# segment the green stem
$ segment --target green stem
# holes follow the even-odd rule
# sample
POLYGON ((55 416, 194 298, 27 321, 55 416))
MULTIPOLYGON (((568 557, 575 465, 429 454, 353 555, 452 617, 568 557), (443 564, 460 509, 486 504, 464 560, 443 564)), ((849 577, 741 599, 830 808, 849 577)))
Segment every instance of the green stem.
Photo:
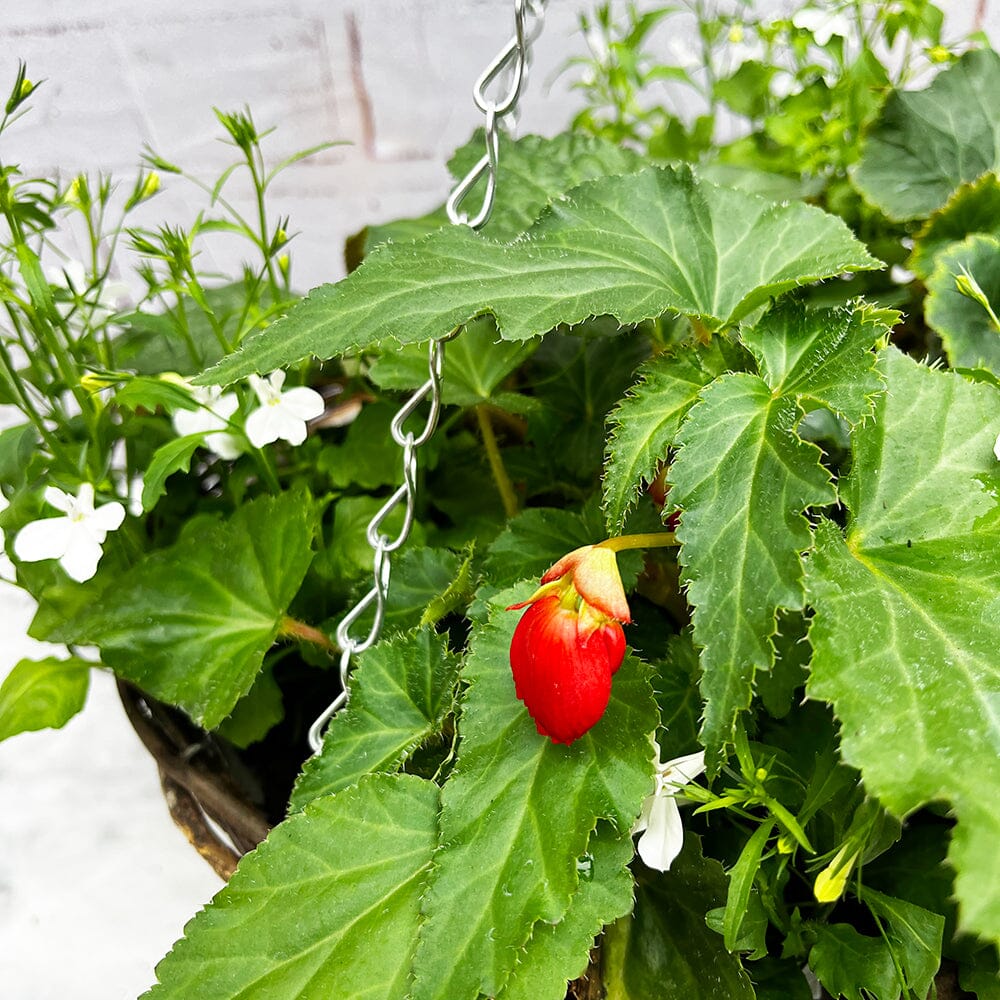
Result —
POLYGON ((279 636, 309 642, 319 646, 332 655, 337 654, 341 651, 338 646, 330 640, 328 636, 319 629, 293 618, 289 616, 283 616, 279 626, 279 636))
POLYGON ((644 533, 614 537, 598 543, 599 547, 606 548, 616 553, 624 550, 675 546, 678 544, 674 532, 656 532, 654 533, 644 533))
POLYGON ((519 505, 515 491, 504 464, 486 405, 481 403, 474 407, 475 413, 494 481, 501 499, 507 519, 519 514, 519 505))

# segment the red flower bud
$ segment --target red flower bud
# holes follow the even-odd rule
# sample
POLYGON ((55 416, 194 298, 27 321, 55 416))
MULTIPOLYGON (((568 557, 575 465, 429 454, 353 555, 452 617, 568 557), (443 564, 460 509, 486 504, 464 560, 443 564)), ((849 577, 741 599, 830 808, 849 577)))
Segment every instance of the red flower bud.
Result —
POLYGON ((531 605, 516 626, 510 649, 511 664, 517 697, 524 702, 540 733, 556 742, 569 744, 587 732, 603 715, 610 696, 612 676, 622 663, 626 640, 620 623, 632 621, 612 549, 586 545, 562 558, 542 578, 542 586, 529 600, 511 606, 508 611, 531 605))
POLYGON ((540 733, 558 743, 571 744, 599 721, 609 701, 613 674, 621 664, 625 649, 625 638, 621 625, 615 620, 588 629, 577 609, 564 607, 559 596, 551 595, 538 600, 524 613, 515 631, 510 650, 511 665, 517 697, 524 702, 540 733))

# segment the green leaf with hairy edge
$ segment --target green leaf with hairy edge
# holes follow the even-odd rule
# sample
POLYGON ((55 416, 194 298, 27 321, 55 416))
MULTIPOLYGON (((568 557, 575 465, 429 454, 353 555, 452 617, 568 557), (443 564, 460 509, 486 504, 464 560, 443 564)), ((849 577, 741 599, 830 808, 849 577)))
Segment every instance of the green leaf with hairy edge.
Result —
POLYGON ((537 923, 507 983, 497 995, 497 1000, 565 1000, 568 981, 582 975, 588 966, 589 953, 595 938, 605 925, 629 913, 633 904, 634 880, 627 866, 633 855, 632 835, 626 833, 623 837, 606 824, 600 824, 588 842, 587 853, 579 860, 580 881, 566 914, 558 924, 537 923))
POLYGON ((960 186, 946 204, 931 216, 914 239, 914 248, 906 265, 925 282, 932 272, 939 254, 971 234, 978 233, 1000 236, 1000 177, 991 172, 983 175, 974 182, 960 186))
POLYGON ((158 984, 143 996, 149 1000, 268 998, 326 1000, 331 997, 397 1000, 406 995, 418 923, 420 898, 430 870, 436 840, 438 787, 412 775, 375 775, 334 796, 323 796, 273 829, 265 842, 242 860, 235 874, 210 904, 185 926, 185 935, 157 967, 158 984))
POLYGON ((706 913, 721 904, 726 894, 726 878, 720 863, 702 856, 698 838, 687 834, 682 852, 664 875, 639 875, 633 917, 619 921, 606 932, 603 954, 606 1000, 754 1000, 754 991, 738 957, 727 953, 721 937, 706 925, 706 913))
POLYGON ((694 640, 701 648, 701 689, 706 701, 701 739, 715 757, 730 738, 735 714, 749 706, 754 672, 771 668, 774 653, 771 641, 778 608, 799 609, 803 605, 801 552, 810 545, 809 525, 801 512, 809 506, 830 504, 835 498, 828 474, 819 463, 820 449, 799 439, 794 432, 799 413, 795 400, 775 395, 760 378, 746 374, 724 375, 704 391, 679 434, 680 450, 671 467, 671 500, 684 511, 676 532, 681 545, 680 560, 693 613, 694 640))
POLYGON ((53 657, 37 661, 23 659, 18 662, 0 685, 0 742, 22 732, 35 731, 47 728, 61 728, 83 708, 89 685, 90 669, 95 664, 75 657, 62 660, 53 657))
POLYGON ((957 279, 966 274, 976 281, 996 314, 1000 307, 1000 237, 975 235, 939 254, 933 273, 927 282, 928 295, 925 301, 925 319, 940 337, 952 366, 971 368, 984 367, 995 373, 1000 373, 1000 330, 981 303, 961 293, 957 286, 957 279))
MULTIPOLYGON (((441 385, 443 404, 469 406, 495 400, 495 389, 538 348, 538 342, 510 342, 499 340, 495 323, 488 316, 470 322, 459 336, 449 342, 445 351, 441 385)), ((369 373, 372 380, 383 389, 414 389, 423 384, 428 378, 427 350, 417 345, 410 346, 382 355, 373 365, 369 373)))
POLYGON ((318 511, 316 503, 301 491, 289 491, 277 497, 262 497, 238 509, 227 521, 202 520, 193 524, 172 547, 151 552, 103 593, 94 605, 65 627, 64 640, 98 645, 105 663, 158 699, 180 706, 205 728, 214 728, 226 717, 250 687, 309 566, 318 511))
POLYGON ((832 503, 836 496, 816 446, 801 439, 796 431, 803 399, 815 400, 858 420, 870 411, 872 395, 882 386, 871 347, 888 332, 880 313, 843 309, 806 311, 794 304, 775 308, 740 337, 758 357, 762 376, 739 373, 723 375, 703 391, 678 434, 679 451, 670 469, 671 502, 683 511, 677 533, 688 598, 693 607, 694 641, 701 647, 702 691, 706 701, 702 738, 713 761, 729 738, 736 714, 750 705, 754 672, 770 670, 774 659, 773 637, 778 610, 801 610, 803 603, 801 552, 809 547, 811 538, 803 510, 832 503))
POLYGON ((392 582, 386 602, 385 617, 385 627, 397 631, 403 631, 418 626, 431 602, 447 592, 458 574, 462 561, 460 555, 445 549, 420 547, 402 551, 393 572, 392 582))
POLYGON ((887 336, 899 317, 897 313, 867 308, 863 305, 810 311, 795 303, 784 303, 773 309, 753 328, 740 332, 741 339, 757 360, 760 377, 777 393, 826 406, 854 426, 871 414, 874 397, 884 389, 884 381, 876 368, 876 356, 871 348, 887 336))
MULTIPOLYGON (((551 138, 528 135, 515 140, 501 133, 496 203, 484 231, 494 239, 513 239, 530 226, 553 197, 588 180, 611 175, 634 173, 649 164, 637 153, 604 139, 570 132, 551 138)), ((402 241, 422 236, 449 223, 446 214, 441 208, 423 217, 368 227, 347 243, 348 270, 352 270, 360 263, 361 257, 386 240, 402 241)), ((484 154, 483 132, 478 130, 470 141, 458 149, 447 165, 455 180, 462 179, 484 154)))
POLYGON ((351 698, 347 707, 334 717, 325 733, 322 750, 306 762, 291 795, 290 810, 298 810, 317 797, 347 788, 369 772, 396 771, 418 745, 433 734, 439 733, 444 719, 453 707, 453 691, 459 668, 459 659, 448 652, 446 639, 425 629, 382 641, 360 657, 360 664, 351 679, 351 698))
POLYGON ((1000 673, 995 652, 1000 645, 1000 479, 992 449, 1000 428, 1000 393, 990 384, 970 384, 955 374, 928 370, 891 349, 884 355, 888 390, 877 405, 874 420, 854 431, 854 468, 842 490, 852 514, 845 539, 833 523, 821 522, 807 568, 808 595, 815 612, 809 635, 814 651, 808 690, 811 697, 831 701, 841 723, 843 760, 862 771, 866 788, 899 817, 931 801, 949 799, 958 821, 949 852, 963 927, 994 941, 1000 939, 1000 830, 1000 673))
POLYGON ((941 963, 941 954, 945 917, 916 905, 878 892, 865 885, 862 899, 871 911, 886 924, 887 936, 905 976, 907 988, 919 997, 926 997, 941 963))
MULTIPOLYGON (((552 199, 587 181, 609 176, 635 173, 648 166, 648 161, 637 153, 609 140, 576 132, 566 132, 551 138, 529 135, 513 140, 501 134, 500 162, 497 184, 497 201, 483 231, 492 238, 510 240, 527 230, 552 199)), ((465 176, 484 154, 483 133, 478 129, 472 140, 456 152, 447 166, 456 180, 465 176)))
POLYGON ((943 206, 958 186, 1000 166, 1000 108, 989 96, 1000 92, 1000 55, 988 49, 970 51, 953 65, 939 74, 927 89, 917 92, 895 92, 887 101, 877 122, 868 133, 861 159, 852 179, 862 194, 890 218, 900 221, 924 217, 943 206))
POLYGON ((195 452, 203 443, 206 434, 198 433, 172 439, 155 451, 143 479, 141 499, 143 510, 149 512, 166 492, 166 481, 174 473, 180 471, 189 472, 191 460, 195 452))
POLYGON ((603 494, 608 530, 613 535, 623 532, 626 517, 639 498, 643 480, 652 482, 658 463, 665 458, 687 413, 704 387, 727 370, 745 368, 745 363, 739 347, 722 337, 715 337, 707 347, 685 348, 657 356, 639 369, 640 379, 608 417, 609 433, 603 482, 603 494))
POLYGON ((879 266, 839 219, 800 203, 778 205, 750 195, 699 183, 688 168, 649 168, 641 173, 587 182, 553 204, 523 239, 506 245, 462 227, 449 227, 414 243, 384 245, 339 284, 322 286, 268 328, 247 337, 238 352, 225 358, 199 379, 205 383, 226 383, 311 356, 327 358, 383 342, 414 343, 438 337, 480 315, 493 314, 503 340, 526 340, 562 324, 572 325, 598 314, 610 314, 623 324, 633 324, 670 310, 698 317, 712 330, 730 324, 787 289, 847 271, 865 270, 879 266), (768 248, 766 253, 747 252, 752 247, 768 248))
POLYGON ((848 1000, 899 1000, 902 986, 899 982, 889 946, 883 939, 861 935, 851 924, 812 924, 816 940, 809 952, 809 965, 819 981, 833 997, 848 1000))
POLYGON ((577 863, 599 818, 609 820, 621 834, 630 830, 653 779, 649 737, 658 721, 646 667, 629 656, 615 676, 611 700, 602 721, 570 746, 558 745, 539 735, 524 706, 515 697, 509 662, 510 639, 521 615, 501 609, 530 595, 534 584, 528 582, 496 595, 491 620, 475 634, 462 673, 467 686, 460 717, 461 739, 455 769, 442 791, 441 845, 435 856, 434 876, 423 903, 424 919, 414 965, 412 1000, 475 1000, 480 992, 494 996, 508 979, 536 922, 554 923, 565 917, 580 879, 577 863))

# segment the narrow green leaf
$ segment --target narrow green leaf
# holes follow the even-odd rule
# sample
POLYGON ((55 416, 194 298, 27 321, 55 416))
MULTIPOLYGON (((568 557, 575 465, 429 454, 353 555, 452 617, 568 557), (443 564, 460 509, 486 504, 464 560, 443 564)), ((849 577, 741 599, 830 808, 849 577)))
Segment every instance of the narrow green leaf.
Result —
POLYGON ((1000 330, 994 318, 1000 311, 1000 237, 975 235, 939 254, 934 270, 927 282, 928 295, 925 301, 926 322, 938 333, 952 366, 968 368, 984 367, 995 374, 1000 373, 1000 330), (967 277, 976 283, 993 310, 994 316, 980 302, 959 291, 958 281, 967 277))
POLYGON ((862 899, 870 910, 887 924, 888 939, 895 952, 906 979, 906 987, 919 997, 926 997, 941 963, 941 954, 945 917, 916 905, 878 892, 865 885, 862 899))
POLYGON ((939 74, 927 89, 917 92, 896 92, 889 97, 876 124, 870 129, 854 181, 866 199, 897 221, 924 217, 942 206, 958 186, 1000 166, 1000 110, 995 102, 983 97, 1000 92, 1000 55, 988 48, 968 52, 953 65, 939 74))
POLYGON ((347 788, 369 772, 396 771, 419 744, 438 731, 453 705, 453 691, 458 672, 459 660, 448 652, 446 640, 426 629, 380 642, 362 656, 351 680, 351 697, 347 707, 332 720, 326 732, 321 752, 307 761, 292 792, 290 810, 298 810, 317 797, 347 788))
POLYGON ((175 438, 160 447, 154 452, 143 479, 141 501, 144 512, 151 510, 166 492, 166 481, 174 473, 179 471, 188 472, 195 451, 203 444, 205 434, 199 433, 175 438))
POLYGON ((613 535, 623 532, 626 517, 639 498, 642 482, 652 482, 659 462, 665 458, 689 409, 693 406, 701 390, 724 371, 744 367, 738 347, 721 337, 715 337, 708 347, 660 355, 640 368, 640 379, 609 416, 609 433, 603 484, 605 509, 609 533, 613 535))
POLYGON ((589 840, 586 854, 577 862, 581 880, 565 917, 557 924, 537 923, 507 983, 497 995, 497 1000, 565 1000, 568 981, 584 973, 595 938, 605 925, 629 913, 633 906, 634 880, 627 866, 633 855, 632 836, 615 832, 606 824, 601 824, 589 840))
POLYGON ((651 785, 650 735, 656 726, 655 709, 645 667, 629 657, 615 676, 611 701, 601 722, 571 746, 557 745, 538 734, 523 705, 516 699, 509 663, 509 645, 519 615, 501 608, 530 594, 532 583, 498 594, 490 621, 476 633, 462 673, 468 686, 460 715, 462 737, 456 766, 442 793, 441 846, 435 856, 434 878, 423 903, 424 920, 415 960, 414 1000, 474 1000, 480 992, 494 996, 506 983, 536 922, 556 923, 565 917, 580 880, 578 864, 598 819, 608 819, 621 834, 629 830, 651 785))
POLYGON ((226 357, 201 378, 206 383, 225 383, 309 357, 329 358, 381 342, 415 343, 438 337, 482 314, 494 315, 502 339, 519 342, 563 324, 574 325, 594 315, 609 314, 625 325, 673 311, 699 317, 713 330, 734 322, 771 298, 790 288, 844 272, 878 266, 840 220, 800 203, 777 205, 753 196, 697 182, 689 169, 649 169, 637 174, 589 181, 553 204, 525 238, 505 245, 461 227, 446 228, 413 243, 384 245, 342 282, 317 288, 282 319, 246 339, 238 353, 226 357), (745 246, 768 246, 767 254, 746 254, 745 246))
POLYGON ((831 701, 841 722, 843 760, 862 771, 867 789, 900 817, 931 801, 949 800, 958 819, 949 857, 957 872, 955 885, 964 927, 994 941, 1000 939, 1000 810, 1000 721, 997 707, 1000 685, 996 654, 1000 641, 1000 480, 993 448, 1000 426, 1000 394, 993 385, 968 383, 958 375, 926 369, 891 349, 885 353, 887 392, 880 400, 873 420, 854 432, 854 468, 843 490, 852 514, 845 539, 835 524, 821 522, 808 563, 808 598, 816 611, 809 635, 814 650, 809 695, 831 701))
POLYGON ((706 914, 721 904, 726 892, 725 876, 719 862, 702 857, 698 838, 687 835, 684 849, 665 874, 641 878, 637 888, 635 908, 632 917, 620 920, 606 933, 603 954, 604 982, 607 1000, 753 1000, 755 993, 738 957, 726 952, 721 937, 706 925, 706 914))
POLYGON ((773 829, 773 821, 769 820, 761 824, 754 832, 744 846, 737 861, 729 873, 729 883, 723 925, 724 942, 727 949, 731 952, 735 951, 742 923, 747 912, 751 892, 756 875, 759 868, 763 851, 773 829))
POLYGON ((899 1000, 901 989, 889 946, 883 939, 861 935, 851 924, 816 924, 811 926, 816 940, 809 953, 809 965, 819 981, 833 997, 848 1000, 899 1000))
POLYGON ((207 729, 216 727, 249 689, 309 566, 317 515, 316 504, 302 492, 292 490, 275 498, 263 497, 241 507, 228 521, 196 520, 173 546, 150 553, 100 596, 94 605, 66 627, 73 640, 100 646, 104 661, 120 675, 133 681, 155 697, 180 706, 207 729))
POLYGON ((438 789, 433 783, 408 775, 377 775, 334 796, 323 796, 275 828, 264 843, 244 859, 226 887, 185 927, 185 935, 157 967, 158 984, 143 996, 149 1000, 225 999, 326 1000, 331 997, 397 1000, 406 995, 418 925, 420 898, 431 864, 436 839, 438 789))
POLYGON ((727 374, 707 388, 680 431, 680 452, 671 467, 671 500, 683 510, 677 533, 689 600, 693 607, 694 641, 701 646, 702 691, 707 701, 701 739, 716 756, 730 738, 735 715, 750 704, 754 671, 770 669, 774 655, 772 643, 778 609, 800 609, 803 605, 801 553, 810 546, 809 526, 801 512, 808 507, 826 505, 835 499, 828 472, 819 464, 820 449, 799 439, 794 430, 800 413, 794 399, 774 394, 761 378, 747 374, 727 374))
POLYGON ((87 694, 92 663, 73 657, 63 660, 50 657, 37 661, 23 659, 18 662, 0 685, 0 741, 22 732, 35 731, 47 728, 61 728, 83 708, 87 694))

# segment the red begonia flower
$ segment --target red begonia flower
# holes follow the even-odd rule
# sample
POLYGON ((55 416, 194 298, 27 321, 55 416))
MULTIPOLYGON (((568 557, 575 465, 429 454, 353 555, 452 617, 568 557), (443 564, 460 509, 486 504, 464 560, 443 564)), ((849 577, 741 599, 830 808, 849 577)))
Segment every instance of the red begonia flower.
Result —
POLYGON ((631 621, 613 550, 587 545, 558 561, 542 578, 542 587, 527 601, 511 606, 508 611, 530 605, 516 627, 509 651, 517 698, 523 701, 539 733, 558 743, 571 744, 600 720, 610 697, 612 677, 622 663, 626 643, 621 623, 631 621))

